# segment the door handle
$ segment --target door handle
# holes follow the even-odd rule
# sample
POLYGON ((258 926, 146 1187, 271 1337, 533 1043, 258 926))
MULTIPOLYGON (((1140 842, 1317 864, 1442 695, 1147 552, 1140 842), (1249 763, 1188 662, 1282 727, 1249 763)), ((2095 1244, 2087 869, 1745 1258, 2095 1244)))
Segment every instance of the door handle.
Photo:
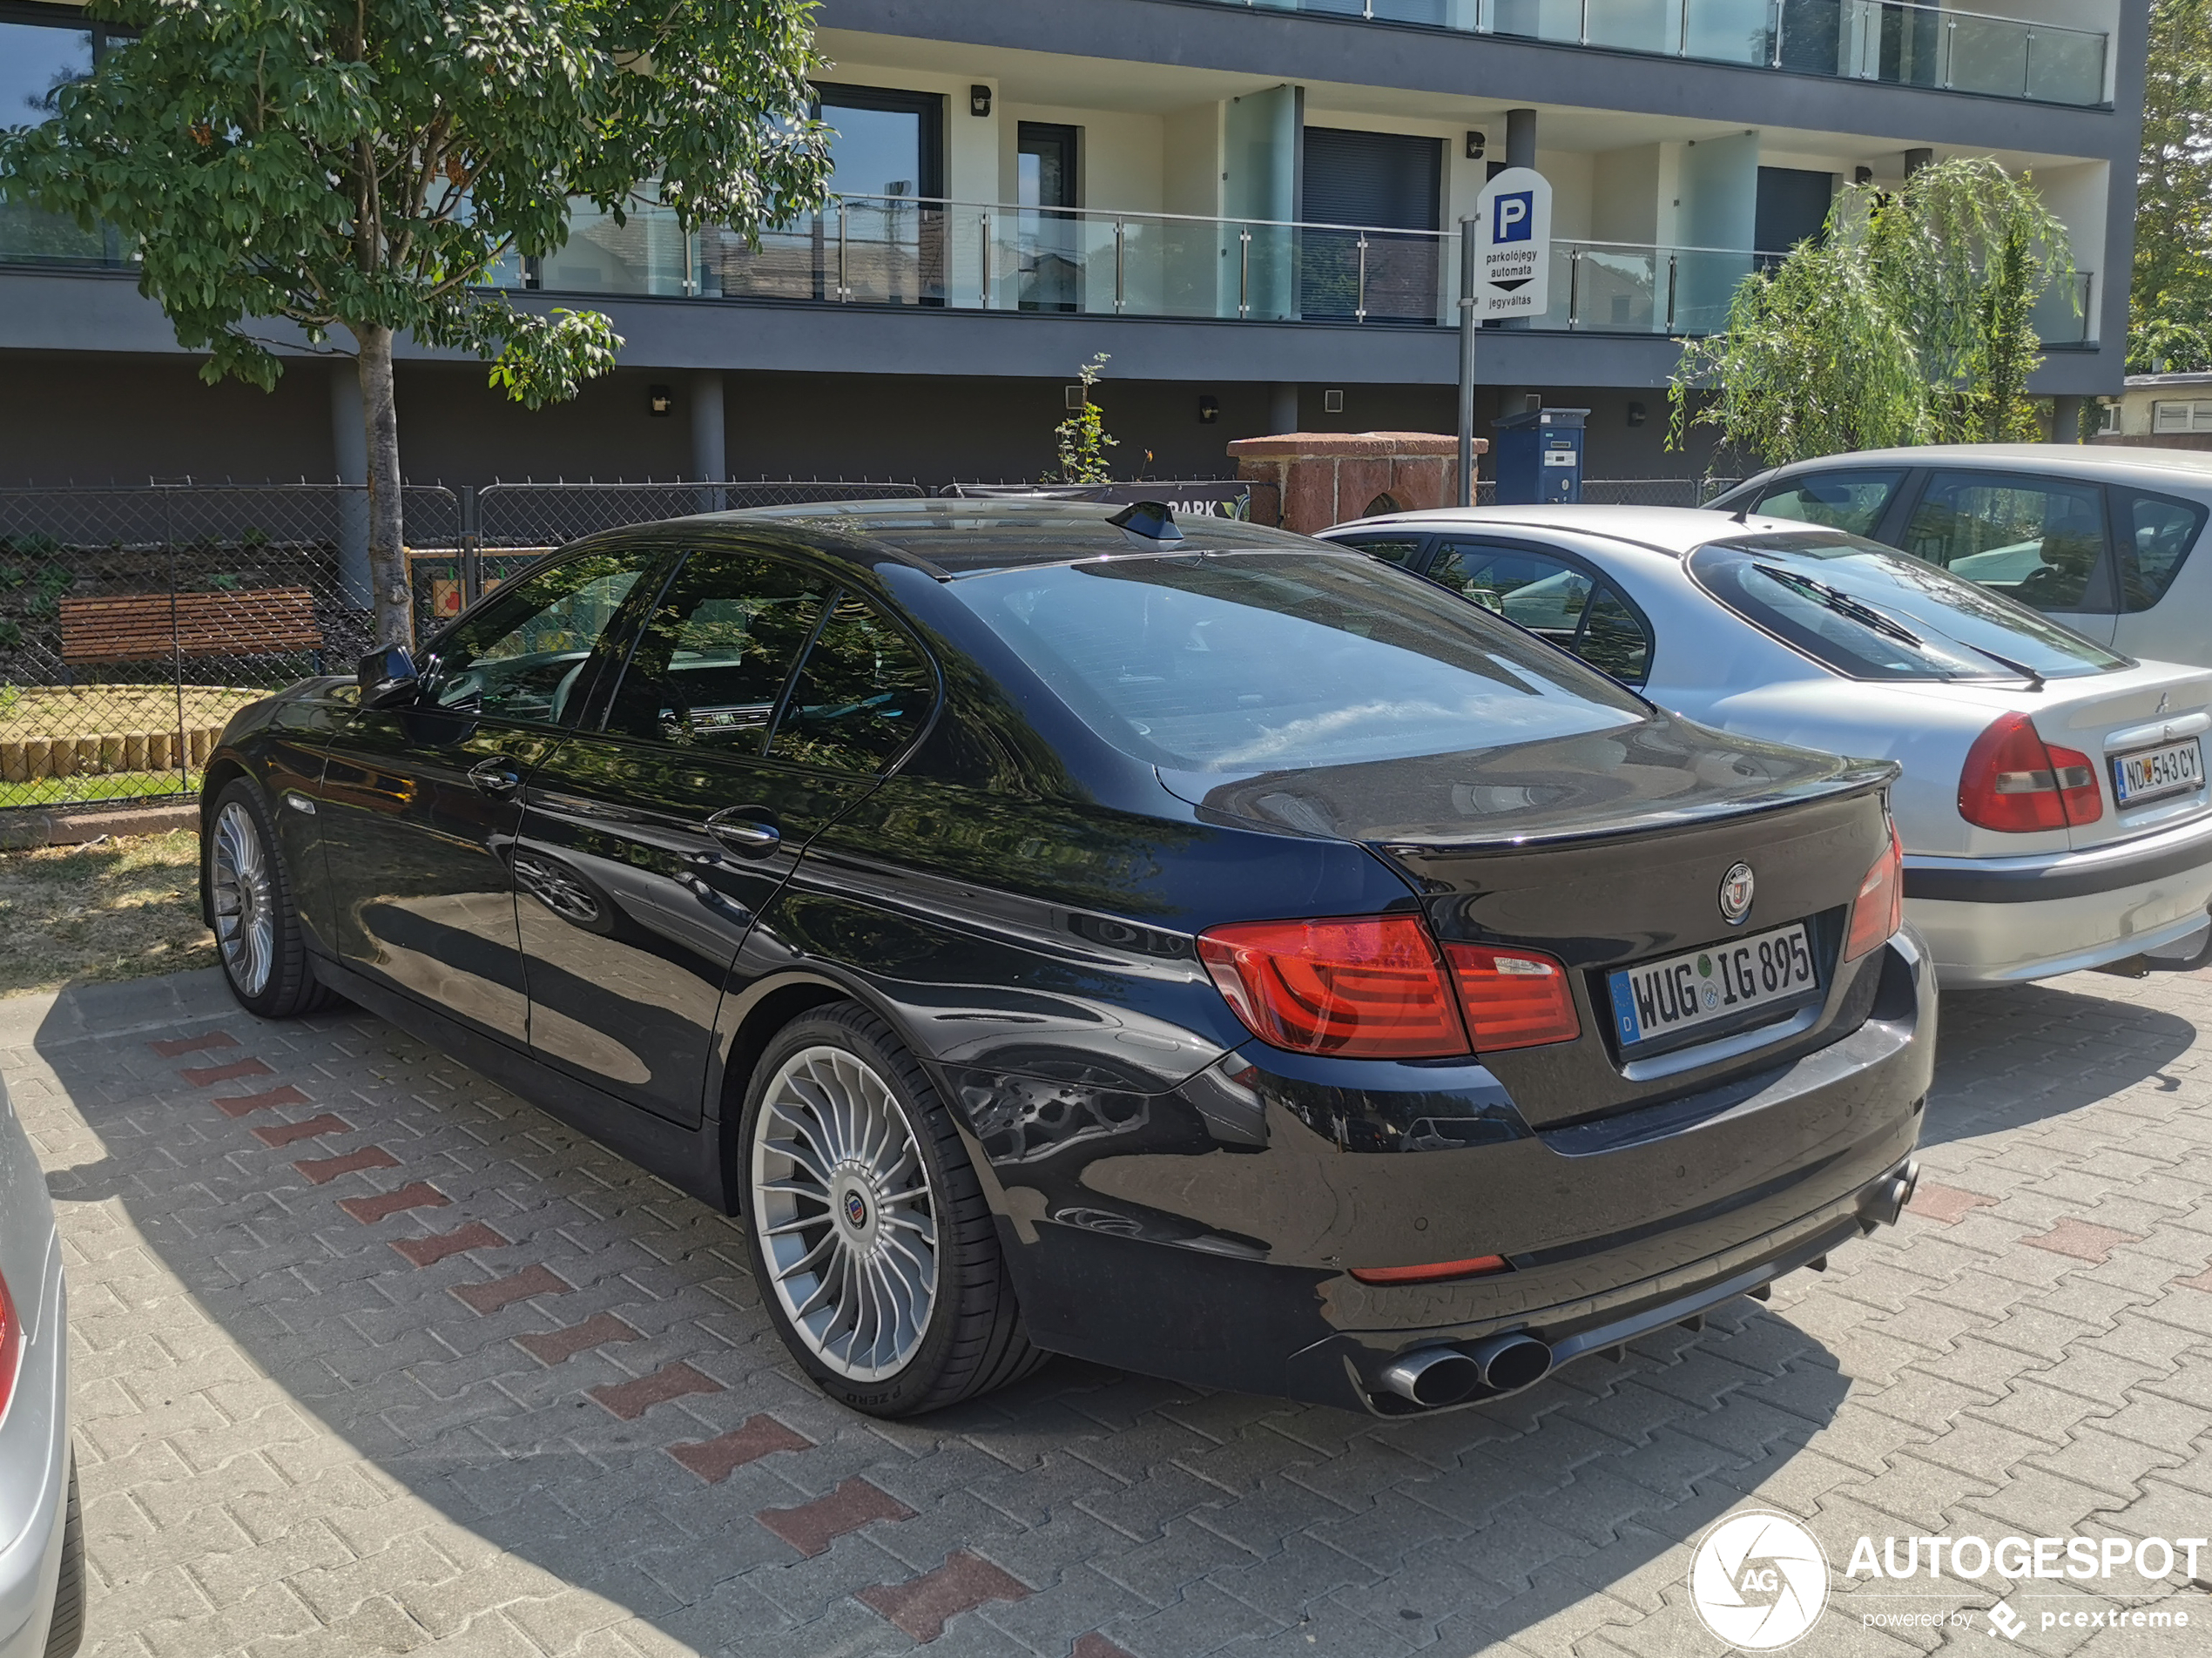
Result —
POLYGON ((707 820, 705 826, 718 842, 742 856, 755 858, 767 855, 780 846, 781 834, 773 826, 745 817, 718 813, 707 820))
POLYGON ((482 793, 497 798, 512 793, 519 785, 521 779, 510 759, 503 756, 496 756, 481 761, 470 769, 468 775, 470 781, 482 793))

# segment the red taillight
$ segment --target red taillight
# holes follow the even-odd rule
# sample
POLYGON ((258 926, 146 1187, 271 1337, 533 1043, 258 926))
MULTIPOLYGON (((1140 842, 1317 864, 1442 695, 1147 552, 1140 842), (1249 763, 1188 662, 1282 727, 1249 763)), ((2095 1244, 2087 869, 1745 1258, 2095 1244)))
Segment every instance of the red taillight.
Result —
POLYGON ((0 1418, 4 1418, 16 1381, 22 1344, 22 1334, 20 1322, 3 1278, 0 1278, 0 1418))
POLYGON ((1349 1275, 1360 1283, 1380 1285, 1433 1282, 1489 1274, 1508 1270, 1508 1264, 1502 1257, 1493 1255, 1459 1261, 1399 1267, 1352 1269, 1349 1275))
POLYGON ((1451 942, 1445 947, 1475 1052, 1486 1053, 1574 1040, 1580 1035, 1579 1021, 1568 973, 1562 962, 1539 952, 1451 942))
POLYGON ((1855 960, 1885 943, 1902 927, 1903 866, 1901 845, 1893 823, 1889 826, 1889 843, 1882 856, 1867 873, 1853 902, 1844 956, 1845 962, 1855 960))
POLYGON ((1197 939, 1201 960, 1241 1021, 1263 1041, 1291 1051, 1350 1057, 1413 1058, 1451 1056, 1468 1052, 1467 1035, 1434 946, 1418 917, 1397 915, 1371 918, 1277 921, 1238 924, 1211 929, 1197 939))
POLYGON ((2094 762, 2083 752, 2045 743, 2027 717, 2016 712, 2001 717, 1981 733, 1971 748, 1959 790, 1959 810, 1969 823, 2005 832, 2029 832, 2099 821, 2105 809, 2094 762))

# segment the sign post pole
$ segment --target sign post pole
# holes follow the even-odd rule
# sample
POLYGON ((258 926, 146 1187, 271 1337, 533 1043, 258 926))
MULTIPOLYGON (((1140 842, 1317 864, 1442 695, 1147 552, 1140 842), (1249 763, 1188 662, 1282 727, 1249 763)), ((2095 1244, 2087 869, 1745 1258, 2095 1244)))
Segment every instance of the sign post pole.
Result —
POLYGON ((1475 476, 1474 439, 1474 374, 1479 317, 1476 295, 1479 218, 1470 218, 1461 220, 1460 293, 1458 301, 1460 333, 1458 416, 1458 505, 1467 508, 1474 504, 1475 476))

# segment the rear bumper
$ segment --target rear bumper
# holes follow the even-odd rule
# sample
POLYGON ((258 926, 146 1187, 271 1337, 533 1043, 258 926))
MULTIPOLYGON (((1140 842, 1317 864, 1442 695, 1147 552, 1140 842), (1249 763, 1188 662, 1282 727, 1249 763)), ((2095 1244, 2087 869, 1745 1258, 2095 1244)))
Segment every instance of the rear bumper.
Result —
POLYGON ((10 1218, 8 1210, 40 1217, 44 1237, 15 1232, 0 1238, 10 1291, 29 1331, 13 1392, 0 1422, 0 1658, 44 1658, 62 1557, 69 1472, 65 1287, 58 1239, 53 1235, 42 1173, 3 1098, 0 1098, 0 1136, 13 1137, 13 1145, 0 1143, 0 1176, 21 1182, 21 1192, 0 1194, 0 1227, 10 1218))
POLYGON ((1924 954, 1907 933, 1892 942, 1874 1016, 1838 1041, 1717 1088, 1582 1126, 1410 1154, 1348 1152, 1271 1102, 1263 1144, 1218 1143, 1205 1156, 1094 1156, 1081 1169, 1082 1197, 1008 1183, 998 1195, 1002 1232, 1033 1339, 1055 1351, 1207 1385, 1386 1412, 1406 1407, 1380 1379, 1393 1361, 1413 1351, 1522 1333, 1548 1345, 1560 1362, 1624 1341, 1763 1284, 1894 1217, 1895 1183, 1917 1141, 1932 1066, 1935 984, 1924 954), (1463 1259, 1503 1254, 1513 1270, 1426 1284, 1372 1285, 1352 1277, 1351 1267, 1463 1259))

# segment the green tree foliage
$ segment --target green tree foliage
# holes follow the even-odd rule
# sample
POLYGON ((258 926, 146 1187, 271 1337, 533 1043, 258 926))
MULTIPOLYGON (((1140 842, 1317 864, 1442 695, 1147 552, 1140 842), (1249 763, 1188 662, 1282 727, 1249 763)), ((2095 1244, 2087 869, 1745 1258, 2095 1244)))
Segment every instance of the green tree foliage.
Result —
POLYGON ((572 201, 623 218, 650 197, 685 225, 726 221, 749 235, 819 199, 827 168, 825 131, 806 118, 815 57, 808 0, 90 0, 89 12, 138 37, 106 55, 95 76, 59 90, 54 121, 0 134, 0 195, 118 232, 141 258, 140 291, 163 306, 183 347, 208 352, 205 379, 233 375, 268 388, 281 371, 269 321, 286 320, 319 345, 342 329, 357 357, 368 434, 371 564, 380 642, 408 637, 392 354, 395 334, 493 360, 493 383, 529 407, 567 396, 611 365, 620 340, 602 314, 523 311, 485 286, 503 259, 545 254, 566 240, 572 201))
POLYGON ((1771 464, 1851 449, 1947 441, 2002 441, 2033 436, 2037 426, 2027 381, 2041 359, 2031 315, 2037 298, 2054 285, 2070 291, 2074 278, 2065 231, 2024 177, 2015 179, 1987 158, 1955 158, 1921 169, 1893 190, 1848 185, 1832 205, 1824 237, 1802 244, 1772 271, 1754 272, 1737 287, 1723 331, 1685 346, 1670 391, 1670 443, 1680 448, 1689 426, 1711 426, 1743 455, 1771 464))
POLYGON ((1099 483, 1111 482, 1111 469, 1105 450, 1118 446, 1118 441, 1105 431, 1102 412, 1091 396, 1091 390, 1102 375, 1103 365, 1109 360, 1109 354, 1098 353, 1092 361, 1078 367, 1084 397, 1081 408, 1069 414, 1055 429, 1057 468, 1043 476, 1042 482, 1099 483))
POLYGON ((2139 170, 2128 367, 2135 374, 2212 370, 2212 0, 2155 0, 2151 10, 2142 139, 2139 170))

